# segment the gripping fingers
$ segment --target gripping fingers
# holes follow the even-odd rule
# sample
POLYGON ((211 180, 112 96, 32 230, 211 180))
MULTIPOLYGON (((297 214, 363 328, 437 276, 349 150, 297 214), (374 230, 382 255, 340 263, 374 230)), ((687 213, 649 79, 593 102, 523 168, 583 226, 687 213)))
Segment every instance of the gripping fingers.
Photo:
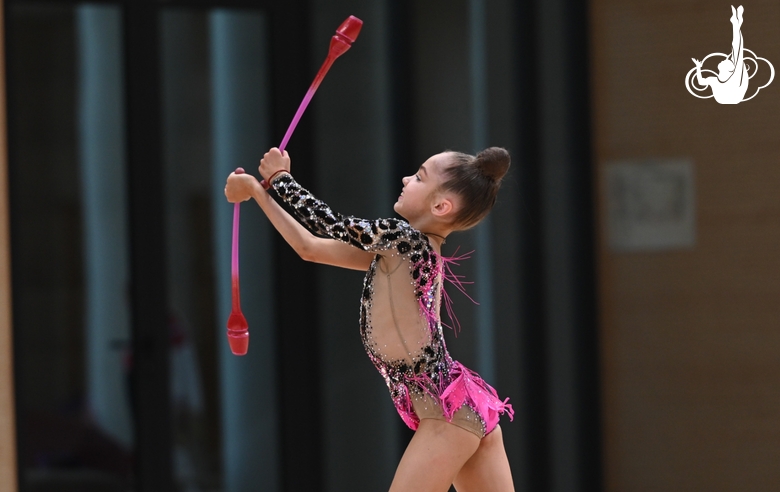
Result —
POLYGON ((224 191, 228 201, 232 203, 237 203, 249 200, 252 196, 252 182, 255 178, 253 176, 246 174, 241 174, 231 173, 228 177, 224 191))

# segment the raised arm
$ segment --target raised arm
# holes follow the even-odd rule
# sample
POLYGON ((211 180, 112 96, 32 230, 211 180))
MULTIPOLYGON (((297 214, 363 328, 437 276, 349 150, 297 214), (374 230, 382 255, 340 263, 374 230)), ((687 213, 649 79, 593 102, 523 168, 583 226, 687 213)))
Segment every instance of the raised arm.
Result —
POLYGON ((406 254, 413 250, 421 252, 429 239, 410 226, 407 222, 395 218, 369 220, 340 214, 334 211, 326 204, 296 182, 289 172, 289 157, 280 153, 275 147, 265 154, 260 167, 260 172, 271 184, 278 196, 287 203, 303 225, 315 234, 332 238, 359 249, 380 254, 406 254))
POLYGON ((228 179, 225 191, 228 200, 232 202, 244 201, 251 197, 257 202, 275 228, 303 260, 313 262, 363 271, 367 270, 373 258, 373 254, 353 248, 346 244, 330 239, 316 237, 294 219, 264 190, 253 176, 246 174, 238 174, 232 173, 228 179))
POLYGON ((406 254, 413 250, 421 251, 428 238, 415 230, 405 221, 393 218, 368 220, 339 214, 298 184, 289 173, 285 173, 273 180, 272 185, 277 194, 291 207, 298 218, 314 233, 336 239, 361 250, 382 254, 406 254))
POLYGON ((694 58, 692 59, 696 66, 696 74, 697 82, 703 87, 709 86, 709 79, 713 77, 704 78, 701 72, 702 62, 694 58))

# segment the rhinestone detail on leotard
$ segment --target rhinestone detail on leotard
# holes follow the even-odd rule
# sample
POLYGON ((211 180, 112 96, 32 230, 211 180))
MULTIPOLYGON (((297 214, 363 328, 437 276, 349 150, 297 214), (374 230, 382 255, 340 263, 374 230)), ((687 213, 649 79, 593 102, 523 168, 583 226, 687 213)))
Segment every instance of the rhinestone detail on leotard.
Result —
POLYGON ((406 221, 393 218, 369 220, 339 214, 298 184, 289 174, 284 174, 273 181, 273 188, 280 198, 291 208, 298 220, 314 234, 342 241, 365 251, 377 253, 365 275, 360 308, 360 331, 363 344, 371 360, 386 382, 396 408, 407 425, 416 430, 419 420, 412 409, 412 398, 425 394, 432 396, 435 402, 441 405, 445 416, 449 418, 464 404, 472 407, 488 433, 495 424, 485 426, 485 413, 495 412, 495 422, 499 413, 508 412, 512 415, 511 406, 499 400, 494 390, 476 375, 451 358, 446 348, 439 311, 445 261, 434 250, 427 236, 409 225, 406 221), (394 258, 408 264, 410 284, 419 305, 420 317, 428 329, 427 342, 414 353, 408 353, 410 360, 392 359, 385 356, 375 340, 371 316, 379 261, 383 258, 394 258), (477 400, 478 394, 488 396, 487 401, 477 400), (457 380, 458 388, 450 387, 457 380))

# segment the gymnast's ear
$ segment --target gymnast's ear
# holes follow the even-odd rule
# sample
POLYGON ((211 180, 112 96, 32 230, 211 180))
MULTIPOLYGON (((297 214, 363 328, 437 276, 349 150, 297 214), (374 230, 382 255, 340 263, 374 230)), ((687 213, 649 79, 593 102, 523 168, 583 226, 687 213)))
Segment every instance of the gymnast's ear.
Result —
POLYGON ((447 221, 454 216, 455 206, 451 197, 446 194, 438 194, 435 200, 431 204, 431 214, 438 219, 447 221))

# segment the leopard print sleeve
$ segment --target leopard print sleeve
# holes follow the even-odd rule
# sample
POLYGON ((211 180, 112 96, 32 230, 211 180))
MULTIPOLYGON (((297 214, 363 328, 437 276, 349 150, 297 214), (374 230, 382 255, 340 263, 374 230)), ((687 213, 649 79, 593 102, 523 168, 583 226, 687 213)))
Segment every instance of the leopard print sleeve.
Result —
POLYGON ((396 250, 401 254, 406 254, 413 250, 421 251, 429 239, 414 229, 405 221, 393 218, 369 220, 343 215, 333 211, 330 207, 296 182, 290 174, 283 174, 272 182, 272 186, 280 198, 290 206, 301 223, 313 233, 341 241, 366 251, 377 252, 396 250))

